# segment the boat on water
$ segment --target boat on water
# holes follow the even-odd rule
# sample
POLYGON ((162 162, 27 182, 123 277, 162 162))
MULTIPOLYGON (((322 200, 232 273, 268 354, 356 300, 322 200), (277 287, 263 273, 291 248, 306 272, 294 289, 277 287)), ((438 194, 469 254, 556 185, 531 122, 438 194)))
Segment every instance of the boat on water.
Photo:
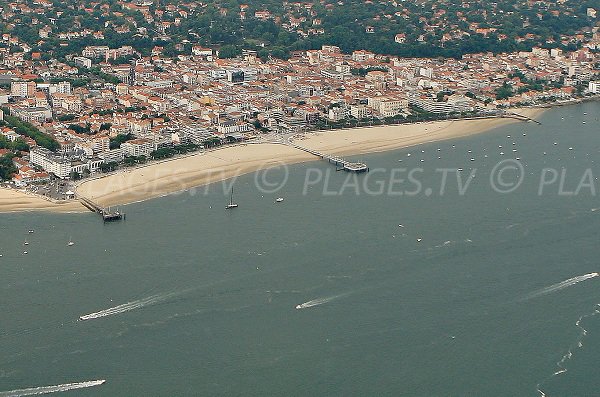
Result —
POLYGON ((73 246, 75 244, 72 240, 72 239, 71 237, 67 245, 69 246, 73 246))
POLYGON ((26 251, 24 251, 23 254, 25 254, 25 255, 29 253, 26 251))
POLYGON ((30 234, 33 234, 34 232, 34 230, 28 230, 29 235, 30 234))
POLYGON ((302 305, 299 304, 298 306, 297 304, 295 308, 299 310, 300 309, 302 309, 302 305))
POLYGON ((280 197, 278 197, 275 201, 276 203, 283 202, 284 200, 284 198, 280 197))
POLYGON ((28 246, 29 244, 26 240, 23 244, 24 246, 28 246))
POLYGON ((238 204, 233 202, 233 186, 230 193, 230 200, 229 204, 224 208, 226 209, 230 209, 237 208, 238 206, 238 204))

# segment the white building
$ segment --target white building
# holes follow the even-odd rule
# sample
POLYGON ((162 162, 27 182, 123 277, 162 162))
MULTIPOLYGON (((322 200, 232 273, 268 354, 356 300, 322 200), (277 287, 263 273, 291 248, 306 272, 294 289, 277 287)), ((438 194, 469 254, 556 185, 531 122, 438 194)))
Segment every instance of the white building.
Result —
POLYGON ((60 81, 56 86, 56 92, 63 94, 67 94, 70 95, 71 93, 71 83, 67 81, 60 81))
POLYGON ((105 162, 103 163, 118 162, 116 163, 123 161, 124 157, 124 152, 122 148, 117 148, 112 150, 104 151, 101 153, 97 156, 105 162))
POLYGON ((368 108, 364 105, 352 105, 350 108, 350 115, 355 118, 360 120, 366 118, 370 115, 369 114, 368 108))
POLYGON ((40 147, 33 147, 30 151, 30 162, 34 165, 42 168, 49 173, 52 173, 59 178, 63 179, 68 177, 71 171, 71 162, 67 159, 56 155, 47 149, 40 147))
POLYGON ((342 120, 348 117, 349 113, 349 112, 348 108, 342 106, 338 107, 334 107, 328 110, 328 119, 335 122, 342 120))
POLYGON ((92 60, 88 58, 84 57, 78 57, 80 56, 72 58, 74 62, 77 66, 81 66, 87 68, 91 68, 92 64, 92 60))
POLYGON ((192 46, 192 54, 198 56, 208 57, 212 56, 212 49, 199 46, 192 46))
POLYGON ((589 84, 588 88, 591 93, 596 94, 600 94, 600 80, 598 81, 590 81, 589 84))
POLYGON ((44 107, 23 108, 19 108, 15 107, 12 111, 13 115, 18 117, 27 122, 35 121, 42 122, 48 120, 52 118, 52 112, 50 108, 44 107))
POLYGON ((475 109, 473 101, 469 98, 459 95, 451 95, 446 102, 440 102, 428 97, 422 97, 418 95, 414 95, 409 98, 409 103, 428 112, 435 113, 442 113, 465 112, 473 111, 475 109))
POLYGON ((147 139, 137 139, 128 141, 120 145, 122 149, 123 149, 125 156, 148 156, 155 148, 153 142, 147 139))

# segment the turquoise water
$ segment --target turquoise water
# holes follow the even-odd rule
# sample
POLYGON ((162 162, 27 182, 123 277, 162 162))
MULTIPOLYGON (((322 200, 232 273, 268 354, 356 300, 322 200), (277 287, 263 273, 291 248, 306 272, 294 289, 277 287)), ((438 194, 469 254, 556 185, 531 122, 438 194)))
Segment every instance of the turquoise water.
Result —
POLYGON ((106 378, 106 384, 69 393, 80 396, 351 396, 539 396, 538 384, 547 396, 600 396, 600 316, 584 317, 579 328, 574 324, 582 316, 594 314, 600 302, 600 277, 561 282, 600 271, 597 231, 600 227, 600 188, 598 102, 555 109, 542 116, 542 126, 522 122, 474 137, 357 158, 369 164, 372 173, 354 177, 321 162, 291 166, 283 189, 269 195, 257 189, 255 181, 279 182, 287 176, 283 169, 242 176, 234 182, 239 209, 225 212, 228 185, 218 184, 177 195, 126 206, 127 221, 104 225, 94 214, 0 214, 0 392, 106 378), (512 194, 499 194, 492 189, 489 174, 500 160, 519 157, 525 174, 509 169, 502 175, 503 182, 523 181, 512 194), (423 168, 415 174, 422 186, 417 195, 407 195, 417 184, 392 182, 393 168, 423 168), (442 195, 442 173, 436 168, 464 168, 461 177, 464 183, 473 168, 478 169, 465 194, 460 196, 455 173, 450 173, 442 195), (557 182, 538 191, 543 168, 566 169, 563 190, 557 182), (575 189, 589 168, 597 189, 581 188, 578 195, 558 194, 575 189), (381 183, 404 195, 370 194, 381 183), (573 354, 561 364, 569 371, 553 376, 570 348, 573 354), (314 181, 315 174, 329 178, 305 188, 305 180, 314 181), (316 305, 297 311, 294 306, 315 300, 316 305), (80 316, 89 314, 96 318, 78 322, 80 316), (273 204, 278 195, 286 201, 273 204), (66 247, 71 236, 76 245, 66 247))

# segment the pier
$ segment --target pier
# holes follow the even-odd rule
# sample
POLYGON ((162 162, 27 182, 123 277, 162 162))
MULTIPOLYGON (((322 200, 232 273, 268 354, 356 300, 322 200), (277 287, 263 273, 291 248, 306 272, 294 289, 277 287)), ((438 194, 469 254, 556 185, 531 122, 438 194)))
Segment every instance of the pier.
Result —
POLYGON ((367 165, 363 163, 357 162, 352 162, 344 159, 340 157, 328 155, 312 149, 308 148, 289 142, 289 145, 297 149, 304 151, 327 161, 336 165, 341 170, 351 172, 360 173, 370 171, 367 165))
POLYGON ((501 117, 512 118, 523 121, 529 122, 533 122, 539 125, 543 124, 542 123, 530 117, 520 114, 513 112, 506 111, 502 113, 501 117))
POLYGON ((99 214, 102 218, 104 222, 108 222, 120 220, 125 219, 125 214, 124 214, 117 210, 115 211, 111 211, 110 207, 108 208, 101 207, 101 206, 91 200, 84 197, 79 197, 80 202, 87 208, 91 211, 99 214))

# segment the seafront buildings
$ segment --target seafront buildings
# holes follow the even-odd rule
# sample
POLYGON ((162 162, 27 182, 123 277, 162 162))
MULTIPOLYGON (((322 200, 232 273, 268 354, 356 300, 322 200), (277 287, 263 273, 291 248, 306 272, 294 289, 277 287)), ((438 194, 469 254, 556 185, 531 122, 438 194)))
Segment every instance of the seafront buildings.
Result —
MULTIPOLYGON (((19 135, 9 124, 1 128, 0 133, 10 141, 22 137, 31 148, 30 154, 24 156, 30 165, 60 178, 86 176, 105 170, 101 164, 118 163, 129 158, 149 158, 159 149, 188 144, 201 146, 257 137, 264 133, 281 134, 294 133, 316 128, 349 125, 365 120, 378 123, 397 122, 428 114, 451 115, 491 112, 508 107, 565 101, 600 92, 599 61, 600 33, 595 32, 591 40, 573 52, 535 48, 529 52, 498 54, 486 53, 467 55, 460 59, 434 59, 389 57, 364 51, 345 54, 336 46, 324 46, 319 50, 293 52, 288 60, 271 58, 266 62, 259 61, 254 51, 245 51, 241 57, 221 60, 218 50, 194 46, 189 55, 180 55, 173 59, 162 54, 161 47, 154 47, 151 57, 143 57, 130 47, 89 46, 68 62, 27 60, 22 53, 5 56, 0 74, 8 84, 0 93, 0 103, 10 114, 30 123, 42 132, 53 137, 60 144, 55 153, 36 146, 35 140, 19 135), (108 62, 134 54, 133 60, 125 64, 108 62), (87 70, 96 67, 101 76, 90 79, 87 70), (88 79, 86 84, 76 84, 82 78, 88 79)), ((26 178, 17 174, 14 180, 22 183, 26 178)))

